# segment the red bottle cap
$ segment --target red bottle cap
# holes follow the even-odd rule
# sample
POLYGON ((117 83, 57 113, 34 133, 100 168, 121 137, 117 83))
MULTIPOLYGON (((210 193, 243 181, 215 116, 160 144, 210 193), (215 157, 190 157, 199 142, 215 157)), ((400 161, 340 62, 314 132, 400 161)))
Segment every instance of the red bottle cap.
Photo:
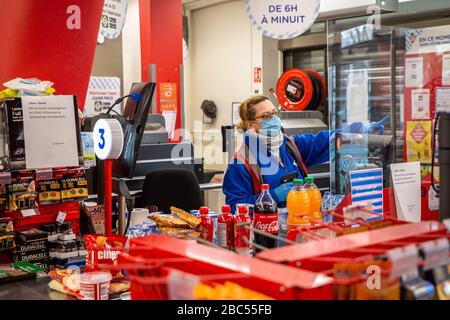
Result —
POLYGON ((269 190, 269 184, 262 184, 262 185, 261 189, 264 190, 269 190))
POLYGON ((199 210, 200 215, 205 215, 209 214, 209 210, 208 207, 201 207, 199 210))
POLYGON ((228 205, 222 205, 221 210, 222 213, 231 213, 231 207, 228 205))
POLYGON ((247 206, 239 206, 238 209, 238 214, 248 214, 248 210, 247 206))

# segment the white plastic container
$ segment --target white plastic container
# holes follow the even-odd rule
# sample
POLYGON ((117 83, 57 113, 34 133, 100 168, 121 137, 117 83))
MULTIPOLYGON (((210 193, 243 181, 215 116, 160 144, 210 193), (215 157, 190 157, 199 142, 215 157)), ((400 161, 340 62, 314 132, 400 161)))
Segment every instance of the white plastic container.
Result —
POLYGON ((111 273, 101 272, 90 272, 81 274, 80 279, 80 293, 82 297, 82 300, 109 300, 109 292, 110 282, 112 279, 111 273))
POLYGON ((145 208, 134 208, 131 214, 130 227, 132 227, 147 221, 150 221, 148 217, 149 215, 149 210, 145 208))

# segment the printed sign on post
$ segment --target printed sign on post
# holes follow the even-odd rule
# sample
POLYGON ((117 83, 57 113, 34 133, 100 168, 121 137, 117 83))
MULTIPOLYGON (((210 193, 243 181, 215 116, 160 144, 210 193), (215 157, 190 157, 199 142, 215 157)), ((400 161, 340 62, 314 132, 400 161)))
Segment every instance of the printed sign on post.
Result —
POLYGON ((412 106, 412 119, 416 120, 417 119, 426 119, 430 118, 430 89, 415 89, 411 91, 412 98, 411 96, 412 106))
MULTIPOLYGON (((108 110, 112 105, 115 101, 121 97, 121 85, 120 78, 114 77, 91 77, 90 80, 84 108, 83 112, 85 116, 90 116, 99 114, 108 110)), ((120 107, 120 103, 112 109, 120 114, 121 112, 120 107)))
POLYGON ((254 70, 254 83, 261 83, 262 81, 262 68, 260 67, 255 67, 254 70))
POLYGON ((318 16, 320 8, 320 0, 246 0, 248 15, 254 26, 266 36, 275 39, 291 39, 299 36, 311 28, 318 16))
POLYGON ((176 121, 177 115, 177 87, 176 83, 160 83, 160 108, 161 112, 165 119, 166 127, 170 139, 174 139, 176 121))

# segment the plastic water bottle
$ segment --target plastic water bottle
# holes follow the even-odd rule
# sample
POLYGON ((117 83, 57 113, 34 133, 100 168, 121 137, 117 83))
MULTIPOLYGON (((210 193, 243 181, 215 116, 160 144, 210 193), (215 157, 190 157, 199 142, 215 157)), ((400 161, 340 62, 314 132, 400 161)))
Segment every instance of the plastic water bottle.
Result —
POLYGON ((288 230, 301 226, 304 226, 310 224, 309 213, 310 215, 310 203, 308 195, 303 185, 303 179, 294 179, 294 185, 288 194, 287 199, 287 212, 288 210, 287 224, 288 230))
POLYGON ((318 223, 322 222, 322 214, 321 210, 322 204, 322 196, 320 191, 314 183, 314 177, 309 177, 305 178, 305 189, 308 195, 309 200, 310 204, 310 212, 309 214, 311 222, 318 223))

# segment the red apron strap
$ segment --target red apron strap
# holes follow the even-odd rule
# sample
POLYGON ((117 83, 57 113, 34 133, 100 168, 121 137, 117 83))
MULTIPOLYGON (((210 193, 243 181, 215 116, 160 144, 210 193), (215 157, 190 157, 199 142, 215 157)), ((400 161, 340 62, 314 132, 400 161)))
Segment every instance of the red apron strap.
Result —
POLYGON ((306 166, 302 158, 300 151, 295 142, 293 138, 286 135, 288 149, 293 153, 294 159, 299 167, 301 171, 304 178, 308 176, 308 171, 306 166))

